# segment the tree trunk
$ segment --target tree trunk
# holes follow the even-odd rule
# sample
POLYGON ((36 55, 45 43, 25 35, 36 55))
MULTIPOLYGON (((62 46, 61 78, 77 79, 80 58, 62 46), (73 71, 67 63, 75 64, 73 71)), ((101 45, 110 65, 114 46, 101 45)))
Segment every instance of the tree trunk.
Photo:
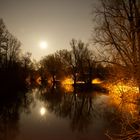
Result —
POLYGON ((52 78, 53 78, 53 85, 57 84, 56 83, 56 78, 54 74, 52 78))

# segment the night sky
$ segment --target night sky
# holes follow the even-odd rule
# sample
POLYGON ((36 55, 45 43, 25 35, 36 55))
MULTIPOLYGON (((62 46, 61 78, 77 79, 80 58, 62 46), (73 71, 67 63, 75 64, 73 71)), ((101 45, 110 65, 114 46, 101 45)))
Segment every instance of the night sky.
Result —
POLYGON ((28 51, 32 53, 33 58, 38 59, 45 55, 56 52, 56 50, 65 49, 65 48, 70 49, 69 41, 73 38, 80 39, 86 42, 90 41, 91 35, 91 31, 93 26, 91 13, 92 11, 92 6, 97 4, 96 0, 0 0, 0 18, 4 18, 3 19, 9 31, 21 41, 22 45, 22 49, 24 52, 28 51), (47 49, 41 50, 39 46, 39 42, 43 40, 47 41, 48 45, 47 49))

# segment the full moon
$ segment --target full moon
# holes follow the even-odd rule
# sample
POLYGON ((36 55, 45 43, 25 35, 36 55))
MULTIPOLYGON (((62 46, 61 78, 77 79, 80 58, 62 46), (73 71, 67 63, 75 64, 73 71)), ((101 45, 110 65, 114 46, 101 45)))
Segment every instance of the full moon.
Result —
POLYGON ((45 49, 49 46, 48 45, 46 41, 41 41, 39 44, 39 45, 41 49, 45 49))

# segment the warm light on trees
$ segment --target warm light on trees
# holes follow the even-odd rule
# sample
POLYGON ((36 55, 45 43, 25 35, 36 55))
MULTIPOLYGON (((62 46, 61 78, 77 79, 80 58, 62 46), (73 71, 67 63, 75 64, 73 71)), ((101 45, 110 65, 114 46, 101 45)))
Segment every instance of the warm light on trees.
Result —
POLYGON ((113 62, 111 63, 113 64, 117 64, 119 68, 119 66, 126 68, 126 69, 136 82, 140 89, 140 70, 139 72, 140 66, 140 1, 138 0, 113 0, 115 1, 109 0, 101 0, 101 7, 98 8, 94 13, 96 16, 95 20, 93 20, 97 22, 94 32, 94 34, 96 34, 94 39, 94 43, 96 43, 102 47, 100 50, 106 51, 106 57, 103 61, 113 62), (107 58, 108 55, 108 60, 107 58))

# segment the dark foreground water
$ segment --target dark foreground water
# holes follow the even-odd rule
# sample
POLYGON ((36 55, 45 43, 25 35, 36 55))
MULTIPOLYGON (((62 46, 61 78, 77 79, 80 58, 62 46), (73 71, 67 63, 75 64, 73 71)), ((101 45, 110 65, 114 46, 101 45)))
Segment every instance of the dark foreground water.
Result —
POLYGON ((109 99, 108 94, 98 93, 94 91, 87 92, 71 92, 63 91, 60 89, 55 89, 57 88, 51 89, 44 88, 42 89, 37 88, 29 91, 26 94, 18 93, 18 97, 17 95, 16 98, 11 97, 7 99, 7 97, 1 98, 0 107, 0 140, 108 140, 108 137, 106 135, 107 131, 115 129, 115 123, 113 126, 111 116, 113 111, 111 107, 108 106, 109 99))

